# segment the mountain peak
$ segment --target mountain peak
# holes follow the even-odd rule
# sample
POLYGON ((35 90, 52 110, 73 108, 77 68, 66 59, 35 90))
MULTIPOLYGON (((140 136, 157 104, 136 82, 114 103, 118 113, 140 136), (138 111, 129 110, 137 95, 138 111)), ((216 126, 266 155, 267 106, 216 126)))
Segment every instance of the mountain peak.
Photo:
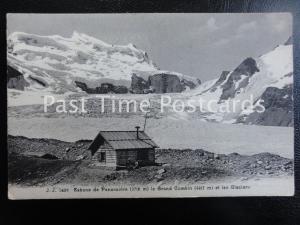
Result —
POLYGON ((258 70, 256 60, 251 57, 248 57, 232 72, 234 73, 238 73, 240 77, 240 75, 246 75, 250 76, 254 74, 255 72, 259 72, 259 68, 258 70))

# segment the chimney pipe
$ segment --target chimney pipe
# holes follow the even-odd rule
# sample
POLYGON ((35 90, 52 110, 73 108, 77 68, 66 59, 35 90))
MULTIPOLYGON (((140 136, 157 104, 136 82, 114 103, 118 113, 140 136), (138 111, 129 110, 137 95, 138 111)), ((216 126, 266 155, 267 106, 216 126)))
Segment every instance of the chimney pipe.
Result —
POLYGON ((136 138, 139 139, 139 132, 140 126, 136 126, 135 129, 136 127, 136 138))

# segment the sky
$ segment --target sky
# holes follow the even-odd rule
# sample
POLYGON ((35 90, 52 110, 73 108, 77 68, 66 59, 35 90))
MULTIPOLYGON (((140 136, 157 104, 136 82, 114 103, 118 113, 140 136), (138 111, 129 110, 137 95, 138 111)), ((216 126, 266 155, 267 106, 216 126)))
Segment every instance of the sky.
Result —
POLYGON ((292 16, 287 13, 267 13, 231 14, 177 13, 165 14, 159 13, 142 14, 7 14, 7 34, 17 31, 41 35, 60 35, 66 37, 70 37, 74 31, 92 36, 108 43, 124 45, 132 42, 138 48, 144 50, 160 69, 178 72, 199 78, 202 82, 219 77, 223 70, 232 70, 247 57, 257 57, 271 50, 278 45, 284 43, 292 33, 292 16))

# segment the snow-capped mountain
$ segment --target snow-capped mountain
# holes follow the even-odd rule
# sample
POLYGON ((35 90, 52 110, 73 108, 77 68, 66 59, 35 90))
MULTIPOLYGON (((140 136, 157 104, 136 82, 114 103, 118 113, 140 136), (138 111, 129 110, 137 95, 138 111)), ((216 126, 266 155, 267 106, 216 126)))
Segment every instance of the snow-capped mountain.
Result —
POLYGON ((126 46, 108 44, 102 41, 84 34, 76 32, 69 38, 62 37, 57 35, 49 36, 42 36, 18 32, 15 32, 8 36, 8 55, 7 53, 8 65, 10 66, 23 74, 27 84, 24 88, 26 90, 46 90, 55 93, 75 92, 84 89, 92 92, 103 83, 112 85, 116 85, 120 89, 130 88, 132 76, 135 75, 143 79, 148 82, 148 77, 153 75, 162 74, 174 75, 179 78, 182 85, 187 81, 192 82, 194 87, 198 85, 197 79, 178 73, 160 70, 149 58, 146 52, 138 49, 132 44, 124 45, 126 46))
POLYGON ((257 58, 247 58, 237 67, 232 71, 223 71, 219 79, 206 82, 201 85, 190 93, 189 99, 197 100, 201 98, 204 101, 215 100, 210 105, 210 110, 206 110, 214 113, 207 114, 206 119, 222 122, 233 123, 260 124, 262 125, 293 126, 293 59, 291 38, 284 44, 278 46, 271 51, 257 58), (224 112, 228 106, 231 107, 229 112, 224 112), (235 104, 235 110, 233 110, 233 104, 235 104), (262 105, 265 109, 263 111, 262 105))
MULTIPOLYGON (((204 113, 196 114, 197 118, 209 121, 228 123, 237 123, 279 126, 293 126, 293 49, 291 37, 284 45, 279 45, 269 52, 257 58, 248 58, 244 60, 232 71, 223 71, 219 78, 208 81, 201 84, 198 79, 183 75, 179 73, 160 70, 149 58, 146 52, 138 49, 132 44, 124 46, 108 44, 89 36, 75 32, 69 39, 57 35, 51 36, 41 36, 17 32, 8 36, 8 88, 22 90, 23 93, 17 95, 12 93, 13 98, 18 98, 18 95, 34 96, 40 92, 49 92, 55 94, 62 94, 72 92, 84 91, 88 93, 137 93, 147 93, 151 92, 158 93, 184 92, 173 97, 198 102, 200 98, 204 102, 209 103, 209 109, 207 104, 203 104, 204 113), (262 105, 264 110, 260 112, 262 105)), ((176 113, 172 112, 172 116, 179 118, 190 118, 186 113, 176 113)), ((189 114, 194 118, 195 114, 189 114)))

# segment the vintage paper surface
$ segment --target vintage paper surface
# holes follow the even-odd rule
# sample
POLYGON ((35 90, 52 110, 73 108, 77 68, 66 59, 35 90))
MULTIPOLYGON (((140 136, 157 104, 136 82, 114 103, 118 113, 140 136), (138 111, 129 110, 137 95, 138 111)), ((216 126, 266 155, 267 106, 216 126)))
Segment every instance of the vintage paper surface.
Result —
POLYGON ((293 65, 292 15, 287 13, 233 14, 153 14, 7 14, 8 166, 8 195, 10 199, 83 198, 217 197, 222 196, 294 196, 294 162, 293 65))

